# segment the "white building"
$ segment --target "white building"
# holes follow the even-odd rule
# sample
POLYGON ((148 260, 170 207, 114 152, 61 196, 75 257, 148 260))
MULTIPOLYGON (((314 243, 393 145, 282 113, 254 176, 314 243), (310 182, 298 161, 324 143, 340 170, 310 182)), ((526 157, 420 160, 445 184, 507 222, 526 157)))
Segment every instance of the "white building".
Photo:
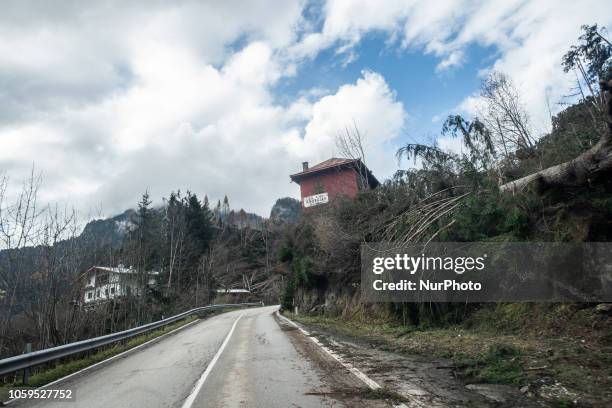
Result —
MULTIPOLYGON (((141 290, 138 273, 135 269, 126 267, 120 265, 116 267, 93 266, 82 275, 84 287, 84 295, 83 299, 84 303, 89 303, 97 301, 102 301, 128 295, 139 295, 141 290)), ((157 282, 157 277, 160 273, 156 271, 150 271, 146 273, 146 285, 155 285, 157 282)))

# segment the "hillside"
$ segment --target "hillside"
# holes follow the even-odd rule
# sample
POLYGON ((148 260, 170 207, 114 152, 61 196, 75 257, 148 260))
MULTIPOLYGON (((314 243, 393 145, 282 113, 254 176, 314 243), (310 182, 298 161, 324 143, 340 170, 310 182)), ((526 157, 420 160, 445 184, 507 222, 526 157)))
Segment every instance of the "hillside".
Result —
POLYGON ((284 237, 280 259, 291 269, 292 277, 285 287, 282 303, 286 311, 299 311, 297 318, 317 331, 348 336, 354 341, 367 341, 384 349, 410 354, 451 358, 454 375, 486 393, 496 388, 487 384, 509 384, 545 406, 604 407, 612 398, 609 371, 612 360, 612 325, 610 304, 597 302, 571 303, 487 303, 401 302, 371 303, 361 289, 361 244, 387 243, 401 248, 401 243, 457 242, 462 243, 565 242, 580 243, 612 241, 612 82, 612 47, 603 40, 585 35, 569 54, 565 67, 571 70, 574 54, 582 52, 594 92, 571 104, 553 118, 551 131, 537 138, 528 129, 529 114, 521 108, 520 96, 506 75, 494 72, 483 81, 481 95, 484 105, 480 116, 467 119, 459 115, 449 115, 441 134, 462 139, 465 150, 459 153, 440 150, 436 145, 408 144, 397 151, 398 159, 421 160, 421 167, 398 170, 394 177, 375 190, 363 192, 354 200, 340 200, 309 214, 284 237), (606 58, 593 60, 594 49, 606 58))
POLYGON ((146 193, 136 208, 108 218, 92 220, 80 231, 72 214, 58 215, 53 223, 33 223, 29 233, 32 237, 25 245, 0 251, 0 282, 5 302, 11 306, 4 313, 5 329, 18 326, 17 330, 5 331, 0 347, 0 353, 7 355, 18 353, 25 339, 33 343, 37 349, 102 334, 150 321, 203 304, 252 300, 275 303, 278 299, 285 270, 276 263, 277 243, 285 226, 298 221, 300 202, 290 198, 279 199, 272 208, 269 219, 242 210, 236 211, 228 207, 210 210, 206 200, 202 201, 192 194, 171 193, 164 206, 153 208, 146 193), (74 308, 83 304, 83 283, 80 276, 93 265, 116 267, 121 264, 132 267, 140 273, 153 270, 159 272, 156 285, 146 287, 146 296, 123 296, 108 302, 97 302, 86 308, 74 308), (216 292, 234 287, 252 291, 247 297, 233 298, 216 292), (60 317, 51 319, 49 313, 60 317))

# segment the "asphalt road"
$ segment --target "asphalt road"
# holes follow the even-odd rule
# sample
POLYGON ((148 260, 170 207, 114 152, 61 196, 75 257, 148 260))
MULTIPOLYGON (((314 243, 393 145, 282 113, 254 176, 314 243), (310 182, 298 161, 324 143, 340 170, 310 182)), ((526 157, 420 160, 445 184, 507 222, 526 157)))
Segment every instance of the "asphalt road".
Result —
POLYGON ((373 406, 372 401, 362 404, 353 397, 331 392, 335 389, 355 389, 364 386, 341 366, 317 353, 310 342, 299 339, 299 333, 279 324, 273 315, 277 306, 233 311, 209 318, 101 367, 92 369, 49 388, 74 390, 75 402, 28 401, 15 404, 20 407, 53 407, 86 408, 131 407, 135 408, 178 407, 310 407, 333 406, 373 406))

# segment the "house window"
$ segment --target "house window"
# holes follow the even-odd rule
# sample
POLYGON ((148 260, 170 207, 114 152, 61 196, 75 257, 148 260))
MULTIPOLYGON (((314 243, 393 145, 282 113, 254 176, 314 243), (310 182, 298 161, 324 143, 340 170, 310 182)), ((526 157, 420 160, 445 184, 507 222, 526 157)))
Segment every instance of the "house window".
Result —
POLYGON ((98 274, 97 278, 97 282, 98 286, 108 283, 109 279, 109 275, 105 273, 106 274, 98 274))
POLYGON ((92 292, 88 292, 87 295, 87 299, 91 299, 93 294, 92 292))
POLYGON ((100 295, 100 290, 96 290, 96 297, 99 297, 100 295))
POLYGON ((105 296, 108 296, 109 292, 108 293, 108 289, 105 289, 105 296))
POLYGON ((115 293, 115 289, 113 286, 110 290, 110 293, 113 294, 115 293))

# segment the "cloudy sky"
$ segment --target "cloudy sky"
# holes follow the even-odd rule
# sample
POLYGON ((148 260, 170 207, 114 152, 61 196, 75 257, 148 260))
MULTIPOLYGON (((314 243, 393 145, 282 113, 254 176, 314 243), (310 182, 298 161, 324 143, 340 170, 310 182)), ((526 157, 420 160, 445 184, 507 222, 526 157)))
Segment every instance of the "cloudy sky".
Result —
MULTIPOLYGON (((559 59, 577 37, 582 23, 612 27, 612 10, 606 0, 469 1, 463 0, 414 1, 342 0, 298 1, 54 1, 3 1, 0 17, 0 173, 8 174, 14 189, 33 166, 43 174, 42 201, 73 204, 82 211, 100 207, 107 216, 133 206, 147 188, 157 203, 173 189, 190 190, 215 200, 227 194, 232 206, 266 215, 279 196, 299 196, 299 186, 290 183, 288 175, 299 170, 303 160, 313 164, 338 154, 333 138, 344 128, 355 123, 366 137, 366 161, 380 179, 390 176, 399 167, 393 155, 398 146, 411 142, 432 142, 438 135, 442 120, 450 113, 468 111, 483 75, 492 68, 508 73, 519 87, 537 132, 549 129, 547 99, 554 105, 567 93, 573 78, 562 73, 559 59)), ((453 144, 447 140, 437 141, 444 146, 453 144)))

